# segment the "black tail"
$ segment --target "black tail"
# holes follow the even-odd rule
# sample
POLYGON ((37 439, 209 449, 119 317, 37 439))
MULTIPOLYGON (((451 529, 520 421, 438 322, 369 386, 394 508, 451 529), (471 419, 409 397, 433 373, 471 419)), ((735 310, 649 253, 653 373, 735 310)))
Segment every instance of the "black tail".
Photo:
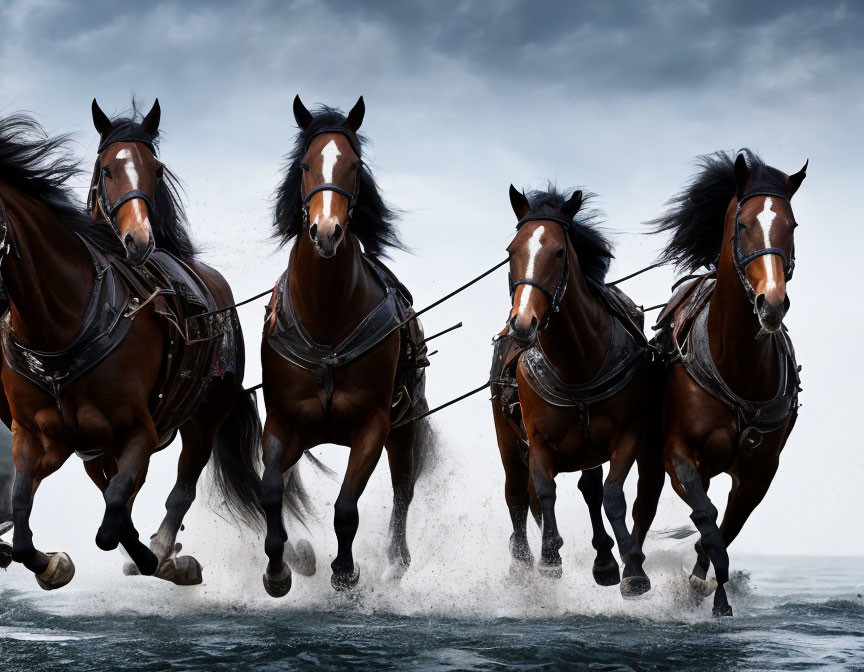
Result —
MULTIPOLYGON (((438 443, 437 434, 433 428, 428 417, 415 421, 416 429, 414 447, 414 473, 413 480, 415 484, 424 471, 433 466, 436 456, 436 451, 438 443)), ((418 415, 430 410, 425 395, 425 375, 416 389, 420 391, 412 412, 418 415)))
POLYGON ((246 392, 238 384, 237 399, 233 409, 217 431, 213 453, 214 479, 224 498, 226 505, 235 518, 251 527, 260 529, 263 525, 263 513, 259 502, 261 482, 257 467, 261 450, 262 427, 258 412, 255 392, 246 392))

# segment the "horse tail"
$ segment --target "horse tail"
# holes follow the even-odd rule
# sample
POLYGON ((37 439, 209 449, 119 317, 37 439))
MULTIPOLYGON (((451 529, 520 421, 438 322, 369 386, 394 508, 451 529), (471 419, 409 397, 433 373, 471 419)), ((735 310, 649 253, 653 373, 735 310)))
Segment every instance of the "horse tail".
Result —
POLYGON ((236 388, 237 397, 231 412, 218 429, 215 437, 213 453, 214 481, 223 496, 227 507, 236 519, 253 528, 262 529, 264 520, 260 501, 261 481, 257 467, 261 446, 262 427, 254 391, 246 391, 237 383, 236 388))
MULTIPOLYGON (((305 528, 307 517, 316 513, 308 492, 300 476, 298 462, 283 475, 283 509, 305 528)), ((305 450, 304 455, 318 471, 329 477, 335 476, 335 472, 313 455, 310 450, 305 450)))
MULTIPOLYGON (((415 437, 413 449, 414 453, 414 464, 413 483, 417 482, 421 475, 432 466, 437 455, 438 440, 437 433, 432 426, 428 416, 415 421, 415 437)), ((425 375, 422 371, 423 379, 415 388, 419 391, 413 410, 414 414, 418 415, 427 412, 429 408, 425 393, 425 375)))

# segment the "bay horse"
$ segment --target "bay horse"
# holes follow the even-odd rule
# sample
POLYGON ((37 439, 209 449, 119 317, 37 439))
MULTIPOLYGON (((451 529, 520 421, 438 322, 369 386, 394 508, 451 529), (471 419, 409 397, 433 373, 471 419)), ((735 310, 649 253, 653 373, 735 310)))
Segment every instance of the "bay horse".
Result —
POLYGON ((561 540, 555 515, 556 474, 582 470, 579 486, 588 505, 593 529, 592 545, 597 552, 592 574, 599 585, 619 585, 622 596, 637 596, 650 590, 650 581, 642 567, 645 557, 641 549, 656 510, 665 475, 650 452, 659 450, 657 439, 656 377, 642 328, 643 314, 624 294, 603 284, 612 255, 611 245, 596 228, 596 213, 583 209, 583 193, 577 190, 568 196, 552 188, 527 195, 510 186, 510 201, 517 220, 517 232, 509 247, 511 308, 506 327, 496 339, 492 375, 492 408, 501 456, 506 475, 505 495, 513 526, 510 546, 514 570, 533 568, 534 561, 525 533, 529 505, 542 529, 542 548, 538 569, 543 575, 558 578, 562 575, 561 540), (633 532, 627 530, 623 484, 635 461, 639 462, 638 494, 633 508, 633 532), (613 529, 624 565, 623 580, 612 553, 613 541, 603 526, 601 503, 613 529), (602 464, 611 463, 605 485, 602 480, 602 464))
POLYGON ((744 148, 735 157, 723 151, 698 158, 700 169, 690 183, 669 202, 670 210, 652 222, 656 231, 673 233, 660 258, 692 273, 707 266, 709 272, 689 279, 661 312, 656 340, 667 357, 663 411, 663 462, 676 492, 688 505, 700 538, 696 545, 697 560, 689 581, 694 590, 706 597, 714 592, 713 613, 717 616, 733 615, 724 587, 729 577, 728 548, 767 491, 778 468, 779 457, 797 417, 799 383, 797 362, 783 320, 789 305, 786 289, 794 268, 794 229, 797 225, 790 202, 806 176, 806 166, 791 176, 765 164, 759 157, 744 148), (733 479, 722 523, 717 525, 718 512, 707 493, 711 479, 724 471, 733 479), (709 563, 714 565, 716 581, 706 580, 709 563))
POLYGON ((394 495, 386 578, 399 579, 411 563, 406 537, 407 517, 417 479, 430 458, 433 434, 427 421, 411 419, 426 410, 425 389, 426 349, 419 320, 412 319, 411 296, 379 259, 389 249, 402 247, 395 226, 395 213, 384 203, 369 168, 362 160, 365 138, 358 133, 366 110, 362 96, 347 115, 326 106, 310 112, 297 96, 292 107, 299 132, 276 201, 274 226, 284 245, 293 240, 287 269, 274 288, 264 328, 262 344, 263 393, 267 412, 263 433, 263 464, 261 502, 266 518, 265 551, 269 561, 262 581, 270 596, 283 597, 291 587, 291 571, 283 557, 287 535, 282 516, 282 496, 294 487, 292 479, 283 480, 306 450, 327 442, 351 448, 347 469, 335 506, 334 523, 339 549, 332 565, 332 586, 340 591, 357 585, 360 571, 351 550, 359 522, 358 501, 386 445, 394 495))
POLYGON ((95 539, 99 548, 111 551, 121 543, 141 574, 154 575, 181 585, 201 582, 201 567, 192 556, 177 556, 176 533, 195 496, 197 479, 214 451, 220 476, 234 489, 257 488, 257 473, 241 459, 250 449, 240 449, 243 442, 258 446, 260 422, 253 400, 243 392, 243 336, 233 310, 185 321, 178 294, 188 292, 188 307, 204 296, 212 307, 227 308, 235 303, 223 276, 195 259, 172 175, 156 158, 160 112, 158 100, 148 114, 110 121, 93 102, 93 121, 101 136, 90 211, 86 213, 64 185, 78 170, 65 151, 65 137, 49 138, 31 118, 17 114, 0 120, 0 231, 2 235, 2 277, 11 305, 2 323, 3 355, 2 382, 11 415, 14 466, 12 558, 33 572, 42 589, 56 589, 74 577, 74 565, 67 553, 42 553, 33 543, 30 514, 39 485, 77 452, 89 476, 103 492, 106 509, 95 539), (144 482, 151 455, 172 441, 178 427, 183 439, 176 482, 166 502, 166 516, 148 548, 140 540, 131 518, 132 503, 144 482))

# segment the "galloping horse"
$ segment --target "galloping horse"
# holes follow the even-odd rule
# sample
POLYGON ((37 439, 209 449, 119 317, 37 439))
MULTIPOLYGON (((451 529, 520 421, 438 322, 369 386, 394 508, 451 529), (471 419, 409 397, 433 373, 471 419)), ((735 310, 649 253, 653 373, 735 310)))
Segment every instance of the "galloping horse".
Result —
POLYGON ((237 444, 258 445, 260 422, 252 399, 242 391, 243 365, 242 336, 234 310, 206 314, 234 303, 229 287, 219 273, 195 260, 171 174, 155 157, 160 112, 158 102, 146 116, 110 121, 93 102, 93 119, 101 138, 89 214, 69 196, 64 183, 78 171, 63 154, 64 138, 48 139, 34 121, 19 115, 0 120, 0 234, 2 238, 2 280, 12 303, 0 327, 3 344, 2 382, 11 412, 15 474, 13 490, 13 559, 30 569, 44 589, 60 588, 72 579, 75 567, 66 553, 45 554, 34 547, 29 519, 38 485, 76 452, 84 461, 87 473, 103 492, 106 510, 95 541, 102 550, 114 550, 121 543, 141 573, 184 584, 201 582, 201 566, 190 556, 176 557, 175 536, 195 494, 196 481, 214 449, 222 478, 235 490, 258 487, 254 469, 240 460, 250 449, 237 444), (151 455, 171 441, 179 427, 183 440, 177 481, 166 502, 167 514, 149 548, 139 541, 131 516, 132 502, 144 482, 151 455))
POLYGON ((539 524, 542 519, 542 548, 539 571, 554 578, 562 576, 560 549, 563 544, 555 519, 556 474, 583 470, 579 483, 591 515, 594 548, 597 552, 592 574, 600 585, 619 584, 622 595, 635 596, 650 590, 650 581, 644 571, 642 546, 656 510, 665 475, 650 451, 656 450, 655 375, 642 329, 643 313, 621 292, 603 284, 612 253, 608 241, 594 228, 591 213, 580 214, 584 194, 577 190, 568 198, 553 189, 523 194, 510 185, 510 200, 518 221, 516 235, 509 247, 511 310, 506 328, 496 337, 492 371, 493 413, 506 478, 505 495, 514 527, 510 545, 514 568, 531 569, 534 560, 525 535, 529 503, 539 524), (639 461, 638 493, 633 509, 634 529, 628 532, 623 484, 634 462, 639 461), (623 581, 612 553, 613 541, 605 531, 600 510, 601 501, 613 529, 624 565, 623 581), (605 486, 602 482, 602 463, 611 462, 605 486))
POLYGON ((676 492, 692 509, 691 517, 701 537, 696 546, 697 560, 690 578, 692 588, 706 597, 715 590, 713 614, 732 615, 724 586, 729 577, 727 549, 766 493, 778 466, 779 456, 797 418, 798 370, 792 345, 782 321, 790 304, 785 289, 794 269, 794 217, 790 202, 806 175, 806 167, 789 177, 745 149, 734 158, 725 152, 699 157, 701 170, 681 193, 671 200, 668 212, 652 222, 656 230, 674 233, 661 258, 693 272, 707 266, 710 270, 702 276, 690 277, 664 309, 658 320, 657 340, 667 357, 663 422, 665 440, 662 458, 676 492), (717 526, 718 512, 707 495, 710 479, 722 472, 730 474, 732 485, 721 526, 717 526), (715 566, 716 581, 706 580, 709 562, 715 566))
POLYGON ((291 589, 291 570, 282 557, 287 536, 282 517, 283 493, 294 488, 293 479, 282 480, 307 449, 328 442, 350 447, 347 471, 335 507, 334 527, 338 538, 338 555, 332 563, 331 584, 337 589, 351 588, 359 581, 359 567, 352 556, 352 545, 359 523, 358 502, 386 444, 394 496, 387 577, 401 578, 411 561, 406 538, 407 516, 416 481, 430 454, 432 433, 426 420, 412 421, 412 416, 426 410, 424 366, 428 365, 422 330, 412 311, 410 294, 377 258, 391 247, 401 247, 394 225, 394 213, 383 203, 371 173, 362 160, 363 136, 358 134, 365 110, 362 96, 346 117, 335 109, 323 107, 311 113, 296 96, 293 111, 300 131, 276 200, 275 226, 284 243, 295 239, 287 269, 274 288, 265 325, 262 346, 263 390, 267 413, 263 436, 263 472, 261 499, 267 526, 265 550, 269 560, 263 580, 268 594, 279 598, 291 589))

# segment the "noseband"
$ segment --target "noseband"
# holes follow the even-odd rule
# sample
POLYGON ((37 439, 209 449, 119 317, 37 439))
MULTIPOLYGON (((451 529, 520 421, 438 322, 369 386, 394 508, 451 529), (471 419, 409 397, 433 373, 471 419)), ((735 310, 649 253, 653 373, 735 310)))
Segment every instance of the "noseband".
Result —
POLYGON ((785 278, 787 282, 792 278, 795 266, 794 247, 790 259, 783 249, 776 247, 770 247, 759 249, 745 256, 741 240, 741 231, 740 214, 744 203, 755 196, 768 196, 790 201, 789 195, 778 191, 764 190, 747 192, 738 202, 735 216, 733 240, 733 264, 740 279, 750 302, 755 307, 756 293, 746 275, 746 268, 759 257, 767 255, 776 255, 782 259, 785 278))
POLYGON ((539 322, 538 331, 546 328, 552 315, 558 312, 569 281, 569 228, 572 223, 560 218, 545 216, 528 216, 520 219, 516 227, 517 231, 526 223, 532 221, 551 221, 560 225, 563 229, 565 242, 564 266, 561 278, 553 291, 541 283, 532 279, 524 279, 513 281, 508 272, 508 280, 510 287, 510 295, 512 304, 517 286, 526 285, 537 288, 546 296, 548 304, 547 310, 539 322))
MULTIPOLYGON (((88 194, 87 207, 88 212, 92 212, 94 200, 102 216, 109 224, 122 243, 121 233, 116 220, 117 213, 122 205, 131 200, 138 199, 144 201, 150 217, 154 216, 155 209, 150 195, 138 189, 132 190, 124 194, 112 203, 108 194, 105 179, 108 170, 108 166, 101 166, 98 156, 94 172, 94 178, 88 194)), ((161 179, 161 171, 157 171, 156 185, 161 179)))

